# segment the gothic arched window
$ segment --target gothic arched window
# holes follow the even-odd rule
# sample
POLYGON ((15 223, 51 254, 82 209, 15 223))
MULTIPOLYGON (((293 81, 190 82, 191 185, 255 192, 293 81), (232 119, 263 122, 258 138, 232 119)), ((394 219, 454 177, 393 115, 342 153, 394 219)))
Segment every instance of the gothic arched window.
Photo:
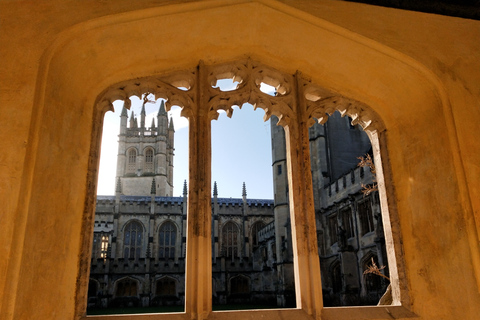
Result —
POLYGON ((137 296, 137 281, 130 278, 124 278, 126 279, 119 280, 116 285, 116 297, 128 297, 137 296))
POLYGON ((124 230, 124 259, 137 259, 140 257, 142 249, 143 233, 143 227, 140 223, 136 221, 132 221, 127 224, 124 230))
POLYGON ((370 199, 367 199, 363 201, 358 203, 358 213, 360 220, 362 233, 361 234, 362 236, 366 234, 367 233, 374 231, 374 221, 373 217, 371 204, 370 199))
POLYGON ((159 231, 159 259, 171 259, 175 258, 175 250, 177 230, 173 222, 168 221, 163 223, 159 231))
POLYGON ((340 263, 335 263, 331 270, 331 274, 332 288, 334 293, 340 293, 342 290, 342 276, 340 263))
POLYGON ((136 167, 136 163, 137 153, 135 149, 133 148, 129 150, 127 154, 128 155, 127 164, 127 172, 130 173, 135 173, 136 167))
POLYGON ((243 294, 248 293, 250 292, 249 283, 249 279, 244 276, 240 275, 235 277, 230 280, 230 293, 233 294, 243 294))
POLYGON ((106 259, 107 257, 108 248, 109 244, 109 234, 101 232, 95 232, 94 235, 92 250, 92 257, 95 258, 101 258, 106 259))
POLYGON ((257 223, 256 221, 252 227, 251 239, 252 247, 252 248, 256 248, 258 246, 259 242, 258 233, 265 225, 262 221, 258 221, 257 223))
MULTIPOLYGON (((371 273, 364 274, 364 277, 365 289, 367 293, 377 293, 377 292, 382 290, 383 289, 381 276, 371 273)), ((377 256, 373 255, 372 255, 368 257, 368 258, 364 260, 363 269, 364 272, 371 266, 373 265, 373 261, 377 266, 379 268, 383 267, 379 265, 377 256)))
POLYGON ((222 230, 222 251, 224 256, 229 257, 238 257, 238 245, 239 229, 234 222, 227 222, 222 230))
POLYGON ((154 153, 152 148, 148 148, 145 152, 145 158, 144 171, 147 172, 153 172, 154 166, 154 153))
POLYGON ((175 296, 176 294, 176 281, 172 278, 168 277, 164 277, 156 282, 156 289, 155 294, 158 296, 175 296))

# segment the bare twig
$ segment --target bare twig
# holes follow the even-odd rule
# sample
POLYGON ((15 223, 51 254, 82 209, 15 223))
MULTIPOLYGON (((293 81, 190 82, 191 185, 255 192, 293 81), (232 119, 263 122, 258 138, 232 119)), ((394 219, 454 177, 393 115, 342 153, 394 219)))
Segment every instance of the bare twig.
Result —
POLYGON ((373 258, 370 260, 372 261, 372 265, 367 267, 363 274, 365 275, 370 274, 374 274, 382 277, 390 281, 389 277, 388 277, 381 273, 381 269, 382 270, 387 266, 383 266, 379 268, 376 264, 373 258))
POLYGON ((360 167, 368 167, 370 170, 373 176, 373 181, 374 181, 373 185, 367 185, 361 184, 362 190, 364 196, 367 196, 373 192, 378 190, 378 186, 376 180, 376 170, 375 165, 372 158, 371 158, 370 154, 366 154, 365 158, 363 156, 356 158, 360 160, 360 161, 357 166, 360 167))

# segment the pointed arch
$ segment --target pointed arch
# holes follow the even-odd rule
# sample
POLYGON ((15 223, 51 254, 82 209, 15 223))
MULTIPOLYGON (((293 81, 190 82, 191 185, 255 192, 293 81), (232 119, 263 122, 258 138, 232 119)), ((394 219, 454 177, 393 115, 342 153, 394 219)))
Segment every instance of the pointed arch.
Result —
POLYGON ((158 242, 159 253, 158 255, 159 259, 166 260, 171 259, 175 259, 176 255, 177 233, 177 228, 174 222, 170 220, 167 220, 160 225, 158 233, 159 237, 158 242))
POLYGON ((141 256, 143 252, 144 230, 144 226, 137 220, 131 220, 125 224, 123 230, 124 237, 123 248, 123 257, 126 259, 134 259, 138 260, 141 256))
POLYGON ((230 294, 246 294, 250 293, 250 280, 247 276, 243 275, 238 275, 231 278, 230 279, 229 284, 230 294))
POLYGON ((150 146, 149 146, 144 149, 144 156, 145 156, 143 172, 146 173, 154 173, 154 158, 155 154, 154 149, 150 146))
POLYGON ((121 297, 138 297, 139 293, 139 281, 131 277, 123 277, 125 278, 118 279, 115 283, 115 293, 114 295, 116 298, 121 297))
POLYGON ((228 258, 235 258, 239 256, 240 234, 240 230, 236 223, 232 221, 228 221, 222 228, 222 255, 228 258))
POLYGON ((134 174, 136 173, 137 165, 137 158, 138 152, 136 148, 135 147, 131 147, 126 150, 127 161, 126 162, 126 166, 125 170, 126 174, 134 174))

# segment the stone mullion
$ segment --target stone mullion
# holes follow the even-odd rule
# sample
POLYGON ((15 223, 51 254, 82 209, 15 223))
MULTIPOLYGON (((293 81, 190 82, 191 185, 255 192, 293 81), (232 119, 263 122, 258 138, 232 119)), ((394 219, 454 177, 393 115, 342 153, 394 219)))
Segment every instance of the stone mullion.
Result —
POLYGON ((186 287, 186 303, 185 308, 191 319, 205 319, 211 311, 212 307, 211 296, 212 298, 211 277, 212 264, 211 257, 211 198, 210 194, 211 182, 211 128, 208 114, 207 93, 208 84, 206 80, 207 73, 202 60, 198 67, 195 89, 195 105, 189 119, 190 130, 189 135, 189 184, 190 188, 188 196, 187 227, 186 287))
POLYGON ((290 208, 292 225, 292 233, 294 256, 295 281, 297 300, 297 307, 318 318, 323 305, 322 298, 320 270, 316 237, 316 227, 312 186, 312 178, 310 166, 308 126, 308 119, 306 113, 306 102, 301 83, 301 76, 298 71, 295 77, 295 90, 291 93, 296 95, 293 105, 294 116, 285 127, 287 150, 287 158, 290 208))

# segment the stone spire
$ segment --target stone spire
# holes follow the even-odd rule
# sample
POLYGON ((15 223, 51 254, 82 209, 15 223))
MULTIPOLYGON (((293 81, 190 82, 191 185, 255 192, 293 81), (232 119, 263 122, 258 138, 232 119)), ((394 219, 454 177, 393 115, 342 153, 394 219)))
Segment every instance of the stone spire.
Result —
POLYGON ((171 117, 170 116, 169 127, 168 129, 172 131, 175 131, 174 128, 173 118, 171 117))
POLYGON ((242 194, 243 201, 247 201, 246 200, 247 195, 245 182, 243 182, 242 193, 242 194))
POLYGON ((164 99, 163 101, 162 99, 160 106, 158 114, 158 116, 165 115, 167 114, 165 107, 164 99))
POLYGON ((188 193, 187 182, 188 181, 184 180, 183 192, 183 196, 186 197, 188 193))
POLYGON ((135 118, 134 113, 132 109, 130 118, 129 122, 130 128, 134 128, 134 126, 135 118))
POLYGON ((150 201, 151 201, 150 207, 150 211, 151 215, 154 215, 155 213, 155 203, 156 187, 156 183, 155 178, 152 179, 151 190, 151 197, 150 201))
POLYGON ((126 106, 127 106, 127 102, 126 102, 127 100, 130 101, 129 99, 126 99, 124 102, 122 109, 122 111, 120 117, 128 117, 128 114, 126 106))
POLYGON ((140 122, 140 126, 143 130, 145 127, 145 119, 146 115, 145 106, 145 100, 144 103, 142 104, 141 117, 140 122))
POLYGON ((127 106, 126 100, 131 101, 128 99, 126 99, 122 108, 122 111, 120 117, 121 118, 120 123, 120 135, 125 135, 127 131, 128 112, 127 111, 126 104, 127 106))
POLYGON ((213 191, 213 195, 216 199, 218 195, 217 185, 216 180, 214 183, 213 191))
POLYGON ((151 195, 155 195, 156 193, 156 185, 155 178, 152 179, 151 190, 151 195))
POLYGON ((161 100, 161 102, 159 110, 157 116, 158 134, 161 135, 165 135, 167 134, 168 124, 168 118, 167 113, 165 109, 165 104, 164 100, 161 100))
POLYGON ((122 192, 122 186, 120 177, 118 177, 117 180, 116 186, 115 193, 121 194, 122 192))
POLYGON ((151 131, 154 131, 155 127, 155 120, 156 119, 152 118, 151 129, 150 127, 151 131))

